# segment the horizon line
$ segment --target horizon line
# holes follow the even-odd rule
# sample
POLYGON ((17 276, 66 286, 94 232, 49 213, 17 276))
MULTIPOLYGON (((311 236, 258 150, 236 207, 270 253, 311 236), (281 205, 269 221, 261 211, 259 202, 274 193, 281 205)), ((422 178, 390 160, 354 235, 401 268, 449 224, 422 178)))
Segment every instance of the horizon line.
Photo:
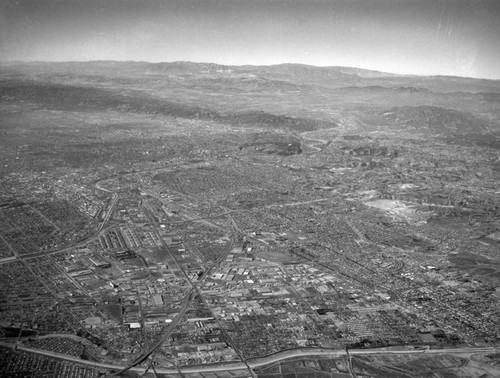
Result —
POLYGON ((157 64, 174 64, 178 63, 201 64, 213 65, 225 67, 268 67, 289 65, 298 66, 302 66, 322 69, 323 68, 341 68, 358 70, 403 77, 438 77, 495 81, 500 81, 500 77, 498 78, 479 77, 442 74, 438 73, 425 75, 426 74, 405 73, 401 73, 385 71, 369 68, 353 66, 331 65, 316 65, 304 63, 292 62, 286 62, 267 64, 228 64, 204 61, 177 60, 167 61, 126 60, 100 59, 95 59, 93 60, 69 60, 65 61, 40 60, 0 60, 0 65, 7 65, 23 63, 24 64, 60 64, 69 63, 73 64, 78 63, 95 63, 99 62, 116 63, 134 63, 157 64))

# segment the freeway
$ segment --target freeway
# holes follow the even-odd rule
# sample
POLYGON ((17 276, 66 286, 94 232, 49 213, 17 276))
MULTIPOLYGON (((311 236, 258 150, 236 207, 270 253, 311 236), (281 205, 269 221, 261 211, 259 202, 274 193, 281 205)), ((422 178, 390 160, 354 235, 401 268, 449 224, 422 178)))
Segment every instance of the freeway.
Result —
MULTIPOLYGON (((113 377, 133 368, 145 361, 160 348, 163 343, 167 340, 173 330, 180 322, 187 311, 193 299, 196 295, 200 295, 199 289, 203 287, 205 282, 213 270, 217 268, 224 260, 229 252, 234 247, 234 240, 232 239, 217 261, 206 271, 204 273, 200 279, 196 284, 191 281, 180 265, 178 265, 185 276, 192 286, 189 292, 183 301, 182 307, 178 314, 168 326, 161 339, 130 364, 128 366, 124 367, 117 372, 112 374, 113 377)), ((248 368, 245 364, 243 368, 248 368)), ((175 256, 172 256, 175 261, 175 256)))
MULTIPOLYGON (((196 283, 192 282, 189 276, 178 262, 176 258, 173 254, 171 255, 173 259, 186 279, 190 283, 191 288, 183 301, 181 309, 177 315, 169 325, 163 334, 160 340, 152 346, 140 356, 131 363, 110 375, 113 376, 117 376, 131 369, 144 362, 154 354, 168 338, 175 327, 181 322, 191 303, 196 296, 201 296, 200 290, 204 285, 207 279, 211 274, 225 259, 227 255, 234 245, 234 239, 230 237, 230 241, 223 252, 215 262, 207 269, 196 283)), ((220 227, 209 222, 204 222, 208 225, 215 228, 220 228, 220 227)), ((146 193, 162 201, 164 201, 159 197, 155 196, 153 193, 145 192, 146 193)), ((158 236, 166 248, 167 247, 163 239, 158 234, 158 236)), ((249 369, 247 365, 245 369, 249 369)), ((244 361, 241 355, 240 358, 244 361)))
POLYGON ((113 212, 114 208, 115 207, 119 197, 117 193, 113 193, 112 198, 111 204, 110 204, 107 212, 106 213, 105 217, 102 222, 97 232, 98 235, 103 229, 109 220, 113 212))
MULTIPOLYGON (((300 348, 280 352, 264 357, 254 359, 247 362, 249 367, 253 369, 294 358, 307 357, 330 358, 338 358, 347 356, 346 350, 342 349, 300 348)), ((349 355, 371 355, 376 354, 380 355, 389 354, 418 354, 422 355, 453 354, 470 355, 484 353, 499 353, 500 347, 475 347, 453 348, 412 350, 402 346, 401 349, 349 349, 349 355)), ((239 370, 247 370, 248 368, 244 362, 236 361, 234 362, 166 368, 155 367, 155 369, 158 373, 165 374, 190 373, 197 373, 220 372, 239 370)), ((117 375, 126 366, 82 360, 76 357, 53 352, 30 348, 19 345, 17 349, 23 351, 34 353, 67 361, 86 365, 92 367, 101 368, 118 371, 112 375, 117 375)), ((127 369, 136 372, 143 372, 145 367, 138 367, 134 366, 127 369)), ((0 342, 0 346, 2 346, 14 349, 16 344, 0 342)))
POLYGON ((182 307, 178 314, 168 326, 160 340, 152 346, 144 353, 136 359, 131 363, 124 367, 119 367, 119 370, 110 376, 117 376, 129 370, 135 370, 134 368, 138 365, 144 362, 166 341, 170 335, 172 331, 180 322, 188 309, 191 302, 193 296, 195 292, 192 289, 188 296, 184 299, 182 307))

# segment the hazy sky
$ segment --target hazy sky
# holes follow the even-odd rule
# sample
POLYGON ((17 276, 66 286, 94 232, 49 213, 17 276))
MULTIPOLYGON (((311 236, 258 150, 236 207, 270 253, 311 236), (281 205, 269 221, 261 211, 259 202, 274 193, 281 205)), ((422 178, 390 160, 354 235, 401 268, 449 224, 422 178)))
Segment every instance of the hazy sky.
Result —
POLYGON ((229 64, 253 64, 300 63, 323 66, 336 65, 359 67, 399 73, 456 75, 500 79, 500 0, 323 0, 41 0, 0 0, 0 59, 4 61, 22 60, 65 61, 109 60, 164 61, 188 60, 229 64))

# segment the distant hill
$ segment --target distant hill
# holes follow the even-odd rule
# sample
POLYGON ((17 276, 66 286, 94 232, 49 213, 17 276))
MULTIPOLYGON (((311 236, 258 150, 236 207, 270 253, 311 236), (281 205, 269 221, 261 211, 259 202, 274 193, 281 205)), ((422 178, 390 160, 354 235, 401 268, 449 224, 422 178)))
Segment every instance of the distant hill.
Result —
POLYGON ((420 131, 428 133, 446 134, 457 135, 455 134, 483 133, 493 127, 488 122, 468 112, 463 112, 435 106, 418 106, 414 107, 408 106, 394 108, 385 114, 386 118, 399 125, 406 125, 420 131))
POLYGON ((228 123, 234 126, 252 126, 287 129, 298 132, 311 131, 326 128, 332 128, 338 126, 333 122, 308 118, 293 117, 282 115, 277 115, 262 111, 235 112, 221 113, 210 109, 159 99, 144 93, 138 93, 134 96, 128 96, 116 91, 106 89, 94 88, 87 86, 65 85, 57 83, 49 83, 27 80, 4 80, 0 86, 0 98, 6 102, 28 101, 37 106, 51 110, 72 111, 100 111, 111 110, 154 115, 163 115, 188 119, 197 119, 215 121, 223 123, 228 123))
POLYGON ((15 102, 22 100, 50 109, 79 111, 107 109, 154 115, 159 114, 190 119, 205 119, 243 127, 278 128, 299 132, 335 128, 339 123, 339 115, 352 108, 368 127, 381 123, 379 114, 390 112, 395 114, 391 122, 397 127, 412 124, 415 130, 431 127, 433 132, 474 133, 494 129, 500 120, 496 112, 489 111, 500 106, 500 86, 498 81, 451 77, 406 76, 348 67, 319 67, 297 64, 283 64, 267 66, 228 66, 209 63, 177 62, 164 63, 93 61, 89 62, 63 62, 53 63, 41 62, 0 64, 0 94, 2 101, 15 102))
POLYGON ((222 65, 211 63, 200 63, 180 61, 175 62, 155 63, 128 61, 90 61, 88 62, 30 62, 0 63, 0 68, 5 68, 34 73, 47 73, 62 72, 86 74, 130 75, 130 74, 146 76, 155 74, 177 76, 207 76, 215 78, 222 77, 242 78, 247 77, 259 77, 271 79, 285 80, 305 84, 314 82, 319 84, 328 85, 345 86, 363 83, 367 85, 374 85, 381 79, 392 82, 397 82, 404 86, 411 86, 410 83, 416 84, 416 87, 427 85, 453 86, 458 87, 467 86, 469 90, 478 87, 482 87, 484 92, 491 92, 486 87, 498 92, 498 81, 494 80, 478 79, 448 76, 428 76, 404 75, 357 68, 336 66, 322 67, 299 64, 281 64, 265 66, 254 66, 248 65, 234 66, 222 65))

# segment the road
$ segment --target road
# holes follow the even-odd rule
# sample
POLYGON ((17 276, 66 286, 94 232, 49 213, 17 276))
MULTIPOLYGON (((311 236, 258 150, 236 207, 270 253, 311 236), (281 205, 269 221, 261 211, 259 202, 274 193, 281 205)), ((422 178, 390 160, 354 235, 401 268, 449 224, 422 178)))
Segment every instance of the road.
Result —
POLYGON ((353 368, 352 363, 352 358, 350 353, 349 352, 348 348, 345 348, 346 353, 348 362, 348 367, 350 375, 354 378, 356 378, 356 375, 353 368))
POLYGON ((336 127, 332 129, 326 129, 310 131, 301 133, 301 137, 305 140, 311 141, 312 143, 308 146, 311 148, 317 151, 317 152, 321 152, 325 150, 331 143, 331 140, 328 140, 316 138, 312 138, 306 135, 311 134, 319 132, 317 131, 324 132, 329 130, 333 130, 338 131, 336 127), (318 144, 321 147, 317 147, 318 144))
MULTIPOLYGON (((160 340, 149 348, 140 356, 131 363, 110 375, 113 376, 117 376, 128 370, 131 370, 140 364, 144 362, 154 354, 169 337, 173 329, 180 323, 188 309, 193 299, 197 296, 201 296, 200 290, 204 285, 207 279, 211 274, 225 259, 227 255, 234 245, 234 239, 231 238, 225 249, 218 258, 203 274, 197 282, 192 282, 189 277, 189 276, 178 262, 175 255, 171 254, 171 256, 186 279, 190 283, 191 288, 183 300, 181 309, 177 315, 167 327, 160 340)), ((163 202, 163 199, 150 192, 144 191, 143 192, 163 202)), ((220 229, 220 226, 219 226, 207 221, 202 222, 209 226, 220 229)), ((169 248, 159 234, 158 236, 166 248, 169 248)), ((159 372, 161 370, 155 369, 159 372)))
MULTIPOLYGON (((165 368, 155 368, 158 373, 166 374, 219 372, 235 370, 242 370, 251 371, 256 368, 293 358, 310 357, 331 358, 350 357, 354 355, 387 354, 441 354, 446 353, 461 354, 496 353, 498 348, 454 348, 419 350, 402 349, 396 350, 366 349, 360 350, 352 350, 314 349, 300 348, 280 352, 264 357, 246 360, 240 355, 241 361, 206 365, 165 368)), ((232 237, 226 249, 220 256, 204 273, 197 282, 191 282, 192 286, 183 301, 180 312, 166 328, 160 340, 148 348, 144 353, 131 363, 126 366, 81 360, 75 357, 52 352, 28 348, 22 345, 17 345, 17 349, 90 366, 114 370, 113 375, 119 375, 128 370, 136 372, 143 372, 145 368, 136 366, 148 360, 167 339, 172 331, 182 320, 192 301, 196 295, 202 296, 200 292, 207 279, 212 273, 225 259, 228 253, 233 247, 234 241, 232 237)), ((110 218, 119 196, 114 192, 112 199, 105 217, 94 237, 103 231, 110 218)), ((208 226, 220 229, 220 226, 183 211, 185 221, 199 221, 208 226)), ((325 199, 282 204, 284 206, 293 206, 322 201, 325 199)), ((360 238, 364 237, 354 225, 349 224, 360 238)), ((0 342, 0 345, 15 348, 16 344, 0 342)), ((144 190, 145 193, 162 201, 161 197, 144 190)), ((97 185, 104 180, 96 182, 96 187, 107 192, 111 192, 97 185)), ((133 174, 138 172, 126 172, 121 175, 133 174)), ((181 269, 186 278, 190 281, 185 271, 181 269)), ((354 376, 352 368, 350 373, 354 376)), ((278 205, 267 205, 270 207, 278 205)))
MULTIPOLYGON (((225 259, 227 255, 234 245, 234 241, 231 239, 223 254, 219 258, 203 275, 197 283, 192 283, 187 275, 180 265, 179 266, 181 270, 185 275, 192 286, 189 292, 183 301, 182 307, 178 314, 168 326, 163 334, 161 339, 130 364, 124 367, 121 367, 119 371, 111 375, 116 376, 128 370, 134 370, 133 368, 145 361, 167 340, 173 330, 180 322, 188 309, 191 302, 195 296, 200 294, 199 291, 203 286, 206 280, 210 275, 212 271, 218 267, 225 259)), ((243 369, 247 369, 243 362, 243 369)), ((159 372, 162 372, 161 369, 155 369, 159 372)), ((171 372, 177 372, 176 368, 171 372)), ((173 256, 174 260, 175 256, 173 256)))
POLYGON ((110 203, 107 213, 106 211, 106 215, 99 228, 97 232, 98 235, 103 229, 109 220, 113 212, 115 206, 117 202, 119 197, 118 194, 114 193, 113 192, 112 198, 111 205, 110 203))
MULTIPOLYGON (((194 292, 192 292, 184 299, 182 307, 178 314, 173 320, 167 327, 161 339, 151 347, 144 353, 131 363, 126 366, 122 366, 114 367, 114 369, 120 369, 117 371, 109 376, 118 376, 123 373, 129 370, 136 371, 135 367, 140 364, 147 360, 169 337, 173 329, 179 324, 187 310, 191 302, 192 296, 194 292)), ((139 370, 143 372, 144 368, 141 368, 139 370)), ((159 372, 161 370, 155 369, 159 372)))
MULTIPOLYGON (((300 348, 298 349, 279 352, 269 356, 254 359, 247 362, 249 367, 253 369, 294 358, 307 357, 330 358, 340 358, 348 355, 344 349, 338 349, 300 348)), ((470 355, 484 353, 496 353, 500 352, 500 348, 496 347, 476 347, 410 350, 405 347, 399 350, 369 349, 349 350, 349 355, 371 355, 375 354, 382 355, 393 354, 422 355, 455 354, 470 355)), ((155 369, 158 373, 165 374, 178 374, 179 370, 183 373, 201 373, 218 372, 240 370, 248 370, 246 363, 238 362, 219 363, 215 364, 164 368, 156 367, 155 369)), ((82 364, 92 367, 108 369, 118 371, 112 375, 116 375, 121 371, 125 371, 126 367, 122 365, 94 362, 80 359, 75 357, 53 352, 29 348, 19 345, 17 349, 23 351, 30 352, 71 362, 82 364)), ((130 367, 126 370, 137 372, 144 372, 144 367, 130 367)), ((14 344, 0 341, 0 346, 4 346, 12 349, 16 348, 14 344)))

